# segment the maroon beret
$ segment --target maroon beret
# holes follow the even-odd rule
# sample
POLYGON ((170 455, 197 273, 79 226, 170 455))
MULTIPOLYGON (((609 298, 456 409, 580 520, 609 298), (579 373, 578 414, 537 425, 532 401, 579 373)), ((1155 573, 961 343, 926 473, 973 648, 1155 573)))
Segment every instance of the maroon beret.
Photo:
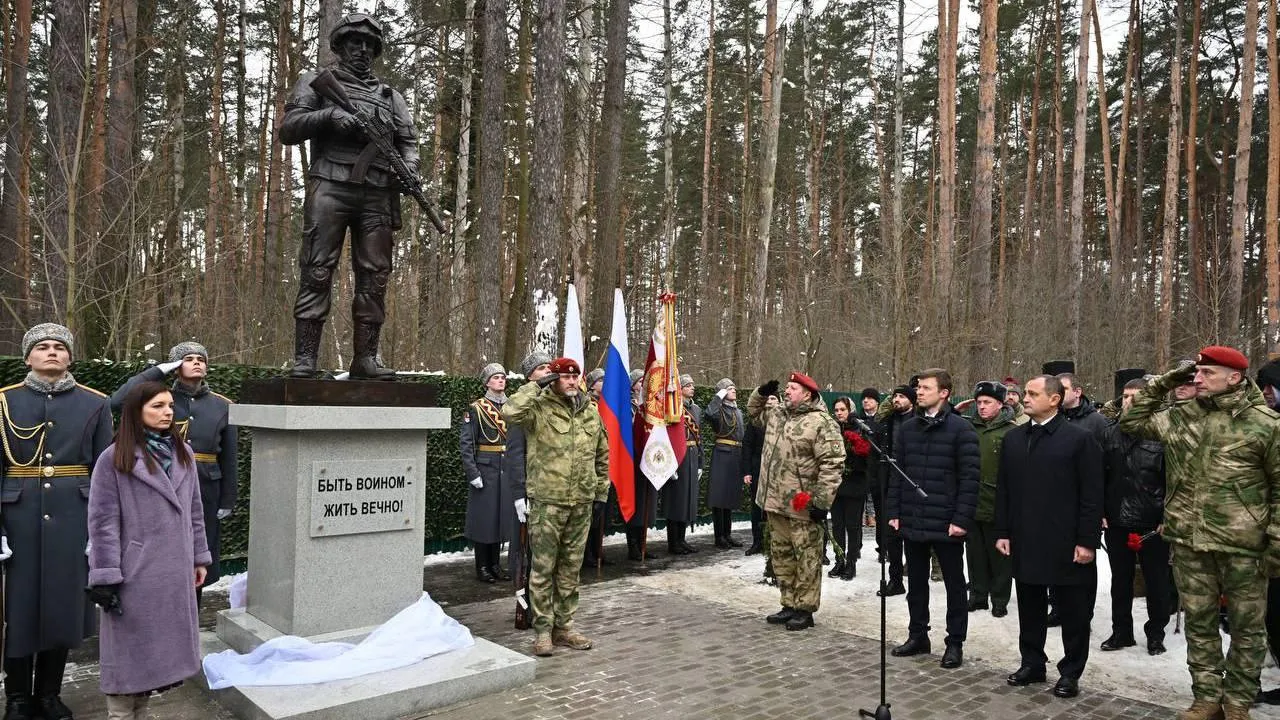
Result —
POLYGON ((817 396, 820 392, 818 384, 810 377, 802 373, 796 372, 792 372, 789 377, 789 382, 793 382, 809 390, 817 396))
POLYGON ((1242 372, 1248 371, 1249 363, 1247 357, 1239 351, 1233 348, 1225 346, 1208 346, 1201 350, 1196 359, 1196 365, 1218 365, 1242 372))
POLYGON ((581 374, 580 367, 575 359, 565 357, 560 357, 551 362, 549 366, 549 371, 559 374, 581 374))

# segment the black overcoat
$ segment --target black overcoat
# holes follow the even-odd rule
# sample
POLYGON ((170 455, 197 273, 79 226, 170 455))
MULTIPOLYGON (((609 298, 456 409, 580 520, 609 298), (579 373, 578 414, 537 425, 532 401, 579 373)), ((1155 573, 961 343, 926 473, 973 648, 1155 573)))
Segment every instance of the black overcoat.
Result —
POLYGON ((1042 427, 1030 423, 1015 427, 1004 436, 1001 450, 996 501, 996 537, 1010 541, 1014 578, 1021 582, 1037 585, 1071 585, 1091 582, 1097 568, 1074 563, 1075 546, 1099 548, 1103 508, 1103 463, 1101 449, 1090 431, 1057 415, 1042 427))
POLYGON ((683 406, 687 415, 685 423, 687 450, 683 460, 678 467, 675 476, 666 483, 660 491, 663 517, 672 522, 693 523, 698 515, 703 458, 700 443, 700 427, 703 416, 702 410, 693 401, 686 401, 683 406))
POLYGON ((736 510, 742 505, 743 481, 743 459, 744 419, 741 409, 734 405, 727 404, 718 395, 708 403, 705 418, 714 430, 714 443, 711 464, 711 478, 707 504, 713 508, 736 510))
POLYGON ((509 426, 501 414, 502 404, 493 402, 486 398, 479 398, 465 410, 459 432, 460 453, 466 481, 468 497, 464 530, 465 537, 475 543, 490 544, 512 539, 519 533, 515 524, 514 501, 509 485, 503 476, 507 466, 505 459, 508 448, 509 426), (482 488, 476 488, 469 483, 476 477, 482 478, 482 488))

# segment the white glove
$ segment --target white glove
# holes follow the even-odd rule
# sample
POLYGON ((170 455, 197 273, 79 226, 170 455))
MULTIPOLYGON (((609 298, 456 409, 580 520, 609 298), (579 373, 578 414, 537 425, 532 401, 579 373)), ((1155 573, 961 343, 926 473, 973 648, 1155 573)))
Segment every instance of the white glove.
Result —
POLYGON ((0 562, 5 561, 12 557, 12 551, 7 540, 7 536, 0 536, 0 562))
POLYGON ((91 553, 92 546, 92 542, 88 541, 86 544, 85 554, 87 558, 91 553))
POLYGON ((182 365, 182 359, 177 361, 166 362, 156 365, 166 375, 176 370, 180 366, 182 365))
POLYGON ((348 380, 351 374, 347 371, 344 371, 335 375, 333 379, 335 380, 342 381, 348 380))
POLYGON ((483 481, 481 477, 476 477, 469 482, 471 486, 477 489, 483 489, 483 481))
POLYGON ((716 393, 717 397, 723 400, 727 395, 729 391, 728 387, 720 390, 716 393))
POLYGON ((218 520, 223 520, 232 515, 233 511, 232 509, 220 508, 217 512, 216 516, 218 520))
POLYGON ((514 501, 514 505, 518 521, 525 524, 527 516, 527 503, 526 499, 522 498, 514 501))

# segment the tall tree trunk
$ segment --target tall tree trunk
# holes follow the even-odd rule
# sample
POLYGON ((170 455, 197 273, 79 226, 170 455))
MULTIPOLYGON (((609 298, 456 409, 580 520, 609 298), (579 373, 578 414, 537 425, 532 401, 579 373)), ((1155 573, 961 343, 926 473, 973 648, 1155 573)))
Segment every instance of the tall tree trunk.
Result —
POLYGON ((939 48, 938 148, 939 158, 938 207, 938 224, 934 262, 936 270, 935 307, 938 332, 948 336, 951 331, 951 303, 955 237, 956 127, 956 95, 959 0, 939 0, 939 24, 938 28, 939 48))
MULTIPOLYGON (((605 55, 604 83, 600 125, 600 146, 595 181, 596 209, 596 240, 594 250, 591 307, 592 326, 601 329, 612 315, 614 289, 624 287, 624 269, 618 260, 621 248, 621 194, 619 188, 623 126, 628 35, 631 0, 613 0, 609 7, 605 55)), ((588 348, 590 357, 599 357, 608 341, 603 337, 588 348)))
POLYGON ((1269 0, 1267 15, 1268 88, 1268 142, 1267 187, 1265 213, 1265 267, 1267 288, 1265 349, 1270 352, 1280 351, 1280 52, 1276 49, 1280 38, 1277 28, 1278 0, 1269 0))
MULTIPOLYGON (((703 104, 704 108, 703 150, 702 161, 702 186, 700 212, 700 231, 695 284, 701 289, 707 287, 712 261, 710 252, 712 164, 714 107, 713 96, 715 75, 716 9, 716 0, 709 0, 708 35, 703 104)), ((704 294, 703 301, 695 306, 695 317, 701 318, 707 299, 704 294)), ((712 331, 711 326, 698 323, 698 331, 709 335, 712 331)))
POLYGON ((476 293, 474 320, 476 343, 476 362, 482 364, 498 359, 501 351, 501 280, 499 259, 502 251, 503 194, 505 183, 505 143, 504 132, 507 40, 506 35, 507 0, 486 0, 483 19, 484 53, 482 60, 482 87, 480 122, 477 228, 475 243, 476 256, 482 261, 474 264, 476 293))
MULTIPOLYGON (((1173 303, 1173 280, 1178 230, 1178 215, 1177 211, 1178 185, 1179 143, 1181 132, 1181 72, 1182 34, 1180 30, 1176 35, 1175 51, 1170 64, 1170 85, 1171 91, 1168 126, 1163 213, 1163 236, 1159 280, 1159 301, 1155 345, 1156 367, 1163 368, 1168 367, 1171 350, 1171 338, 1173 303)), ((1181 27, 1182 4, 1178 1, 1174 27, 1181 27)))
POLYGON ((23 149, 29 146, 31 129, 27 120, 28 90, 28 64, 30 55, 32 14, 32 0, 15 0, 12 19, 12 34, 4 38, 10 45, 5 49, 4 60, 8 69, 5 100, 6 118, 4 140, 3 204, 0 208, 0 297, 5 305, 0 308, 0 354, 15 355, 19 353, 19 342, 28 318, 29 276, 23 272, 22 258, 30 253, 30 205, 29 190, 21 181, 29 166, 23 149))
MULTIPOLYGON (((1088 101, 1088 76, 1090 17, 1093 10, 1093 0, 1083 0, 1077 57, 1075 111, 1073 135, 1073 154, 1071 220, 1066 282, 1067 332, 1072 358, 1080 357, 1080 335, 1082 267, 1083 248, 1084 178, 1085 161, 1087 156, 1086 117, 1088 101)), ((1105 97, 1105 87, 1099 89, 1105 97)))
MULTIPOLYGON (((1133 85, 1138 53, 1137 33, 1141 9, 1140 0, 1131 0, 1128 25, 1126 66, 1124 82, 1116 176, 1115 223, 1118 230, 1113 240, 1113 248, 1121 248, 1121 232, 1124 227, 1127 194, 1125 190, 1128 170, 1127 163, 1129 144, 1130 120, 1133 102, 1133 85)), ((1118 303, 1127 284, 1127 253, 1121 251, 1113 260, 1110 288, 1113 303, 1118 303)), ((1124 249, 1130 248, 1126 242, 1124 249)))
MULTIPOLYGON (((758 226, 756 236, 755 259, 750 311, 751 333, 749 377, 760 377, 765 314, 765 299, 768 282, 768 258, 771 233, 782 91, 785 49, 785 27, 778 27, 773 38, 773 60, 766 65, 769 71, 768 113, 762 114, 762 127, 759 170, 760 182, 758 226)), ((771 12, 776 13, 776 0, 768 0, 771 12)))
MULTIPOLYGON (((208 194, 204 232, 204 271, 199 282, 197 307, 201 307, 205 317, 216 322, 221 320, 219 311, 221 303, 219 288, 226 275, 225 270, 219 263, 225 261, 226 250, 224 194, 225 183, 223 177, 225 161, 223 155, 223 92, 227 15, 226 3, 221 0, 215 0, 213 6, 215 17, 215 29, 213 41, 209 124, 210 128, 210 140, 208 180, 208 194)), ((219 324, 218 331, 224 330, 219 324)))
MULTIPOLYGON (((531 266, 532 306, 535 316, 534 347, 553 353, 558 349, 558 303, 563 283, 561 268, 564 152, 563 142, 564 90, 565 0, 539 0, 534 98, 533 153, 531 174, 532 208, 531 266)), ((626 22, 621 25, 625 35, 626 22)))
POLYGON ((527 284, 530 238, 529 219, 530 214, 531 152, 531 138, 528 111, 532 98, 533 73, 532 68, 532 44, 533 0, 519 0, 520 24, 518 34, 518 92, 513 116, 516 122, 516 150, 519 162, 516 181, 517 209, 513 267, 512 271, 514 279, 511 303, 508 309, 504 348, 504 360, 508 367, 518 364, 525 347, 521 330, 528 317, 530 305, 527 284))
POLYGON ((672 25, 670 0, 663 0, 664 23, 663 28, 663 76, 664 98, 662 131, 663 165, 662 226, 660 258, 665 257, 665 267, 663 293, 676 291, 674 272, 676 251, 675 240, 675 189, 673 159, 673 74, 672 65, 674 57, 672 41, 672 25))
POLYGON ((894 380, 902 377, 905 370, 908 338, 906 311, 906 286, 903 208, 904 140, 904 82, 905 0, 898 0, 896 56, 894 75, 894 144, 892 199, 893 245, 893 311, 894 315, 892 369, 894 380))
POLYGON ((47 286, 38 311, 45 318, 63 318, 73 331, 78 330, 78 319, 73 314, 78 304, 72 299, 77 292, 76 257, 79 235, 76 216, 76 204, 79 199, 78 152, 81 130, 82 97, 85 85, 85 47, 87 40, 87 0, 52 0, 53 17, 50 44, 49 86, 59 90, 48 94, 48 157, 46 165, 46 196, 42 254, 47 274, 47 286))
POLYGON ((266 220, 263 228, 262 263, 264 280, 262 288, 271 307, 283 306, 285 300, 283 290, 284 278, 282 243, 292 200, 284 193, 285 174, 290 173, 290 168, 285 167, 285 156, 280 139, 280 131, 283 121, 285 100, 291 89, 288 80, 293 74, 290 67, 290 53, 292 41, 293 0, 280 0, 280 16, 276 30, 275 69, 273 74, 274 88, 271 117, 272 129, 270 141, 266 196, 267 204, 266 220))
POLYGON ((1200 212, 1198 198, 1197 164, 1199 97, 1198 89, 1199 67, 1199 58, 1201 43, 1201 6, 1198 2, 1193 4, 1193 25, 1188 80, 1189 95, 1185 155, 1187 183, 1187 210, 1188 256, 1192 279, 1191 305, 1189 319, 1197 336, 1201 334, 1201 320, 1204 316, 1206 293, 1205 266, 1200 228, 1200 212))
MULTIPOLYGON (((1102 32, 1099 17, 1100 13, 1094 11, 1092 15, 1092 23, 1097 54, 1097 77, 1099 117, 1104 175, 1104 197, 1110 255, 1110 274, 1113 280, 1119 274, 1122 254, 1119 226, 1118 207, 1119 203, 1115 173, 1112 163, 1112 153, 1110 128, 1109 102, 1105 74, 1105 57, 1102 44, 1102 32)), ((1118 296, 1113 295, 1111 301, 1113 305, 1118 301, 1118 296)), ((1123 176, 1123 167, 1119 172, 1123 176)))
POLYGON ((1241 72, 1240 106, 1236 148, 1229 256, 1227 260, 1228 270, 1228 284, 1224 310, 1219 327, 1219 342, 1240 343, 1242 325, 1241 308, 1246 227, 1248 218, 1248 179, 1253 138, 1252 125, 1254 82, 1257 56, 1258 14, 1258 0, 1246 0, 1244 51, 1241 72))
MULTIPOLYGON (((569 214, 568 235, 573 254, 574 280, 578 297, 589 303, 593 297, 592 256, 591 170, 594 121, 593 95, 595 55, 594 48, 595 16, 596 8, 593 0, 579 0, 576 12, 578 31, 576 81, 573 94, 572 151, 567 190, 569 214)), ((587 340, 594 335, 607 337, 610 317, 593 318, 588 314, 582 314, 587 328, 587 340)), ((587 355, 588 359, 601 356, 597 352, 587 355)), ((591 349, 599 350, 600 346, 598 340, 591 349)), ((592 310, 590 304, 584 309, 592 310)))
MULTIPOLYGON (((802 0, 800 18, 802 73, 802 105, 804 117, 799 140, 804 147, 804 197, 799 207, 800 211, 797 223, 802 245, 809 257, 816 258, 817 231, 811 224, 818 220, 816 171, 819 160, 818 149, 819 140, 814 121, 811 62, 812 34, 811 24, 812 0, 802 0)), ((802 297, 810 298, 813 282, 813 263, 803 263, 802 297)), ((874 35, 872 36, 870 65, 874 65, 874 35)), ((879 137, 879 121, 873 121, 875 135, 879 137)), ((835 261, 842 264, 845 258, 839 257, 835 261)))
POLYGON ((992 196, 994 180, 995 104, 997 61, 996 39, 997 35, 998 0, 982 0, 979 33, 978 106, 977 131, 971 212, 970 261, 971 280, 970 313, 968 327, 971 337, 969 352, 970 377, 988 377, 991 370, 988 333, 981 328, 988 325, 991 299, 992 225, 993 200, 992 196))
MULTIPOLYGON (((465 328, 469 283, 467 276, 467 238, 470 227, 468 212, 470 185, 472 114, 472 93, 474 66, 475 0, 465 0, 463 57, 460 78, 460 106, 458 122, 458 140, 455 169, 456 173, 452 230, 452 260, 450 274, 450 324, 465 328)), ((461 370, 464 332, 452 332, 450 336, 452 345, 451 366, 456 371, 461 370)), ((475 313, 476 318, 482 317, 481 313, 475 313)), ((480 266, 486 263, 471 263, 480 266)))
POLYGON ((1051 280, 1051 284, 1056 286, 1060 279, 1058 275, 1059 270, 1057 261, 1064 238, 1064 170, 1066 161, 1063 101, 1063 31, 1062 2, 1055 2, 1055 58, 1053 92, 1054 96, 1053 113, 1055 150, 1054 157, 1054 203, 1052 211, 1053 229, 1053 251, 1050 257, 1054 258, 1052 273, 1047 275, 1051 280))
POLYGON ((335 64, 338 58, 329 43, 329 38, 333 30, 341 20, 343 8, 342 0, 319 0, 319 11, 317 35, 317 63, 320 68, 335 64))

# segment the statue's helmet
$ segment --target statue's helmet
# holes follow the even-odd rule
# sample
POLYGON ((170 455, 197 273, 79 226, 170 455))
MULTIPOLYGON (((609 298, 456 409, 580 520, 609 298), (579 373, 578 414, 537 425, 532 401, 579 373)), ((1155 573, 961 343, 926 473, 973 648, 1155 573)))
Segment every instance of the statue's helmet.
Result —
POLYGON ((383 48, 383 24, 372 16, 361 13, 355 13, 344 16, 332 30, 329 39, 330 48, 337 53, 344 38, 351 34, 361 34, 372 40, 374 44, 374 57, 381 56, 383 48))

